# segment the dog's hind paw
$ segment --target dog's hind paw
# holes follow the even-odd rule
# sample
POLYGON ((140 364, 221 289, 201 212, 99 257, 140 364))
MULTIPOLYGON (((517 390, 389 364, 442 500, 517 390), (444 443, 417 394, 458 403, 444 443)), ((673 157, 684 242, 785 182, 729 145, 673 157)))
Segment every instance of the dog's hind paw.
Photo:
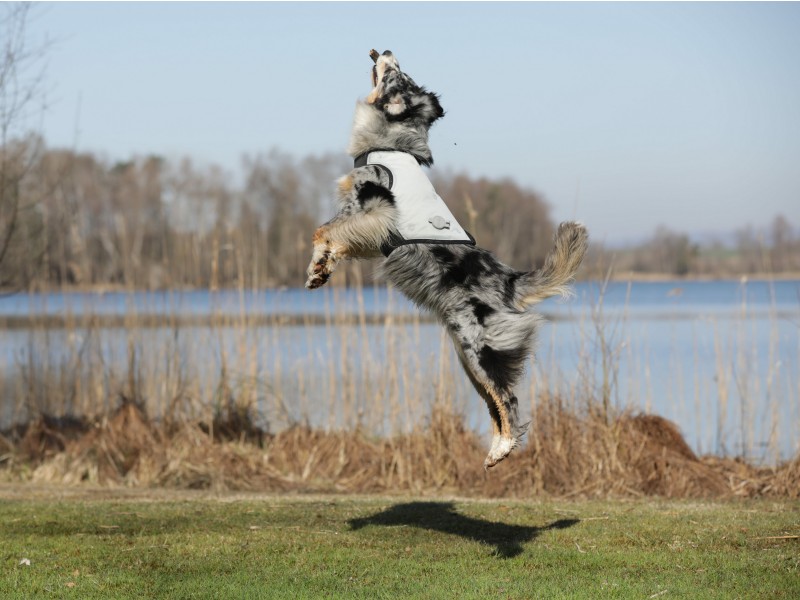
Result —
POLYGON ((493 441, 491 449, 484 462, 484 469, 487 470, 493 467, 500 462, 505 459, 518 444, 518 439, 511 437, 505 437, 497 436, 493 441))

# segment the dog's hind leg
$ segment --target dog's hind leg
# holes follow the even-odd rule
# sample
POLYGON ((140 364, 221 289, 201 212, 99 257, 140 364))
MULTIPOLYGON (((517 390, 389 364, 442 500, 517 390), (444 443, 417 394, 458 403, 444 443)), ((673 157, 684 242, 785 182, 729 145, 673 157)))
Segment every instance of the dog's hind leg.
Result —
POLYGON ((502 391, 487 387, 487 392, 497 408, 500 416, 500 431, 494 433, 491 448, 483 464, 486 469, 491 468, 504 459, 518 446, 521 438, 527 428, 528 423, 520 427, 518 416, 518 401, 514 395, 506 391, 502 391))
POLYGON ((516 397, 507 386, 502 385, 481 363, 480 353, 476 354, 456 342, 457 352, 461 363, 471 382, 478 393, 486 402, 492 422, 493 436, 490 450, 484 462, 484 467, 488 469, 505 459, 518 444, 527 429, 528 424, 520 425, 518 414, 518 402, 516 397))
POLYGON ((473 371, 468 360, 464 354, 463 350, 456 345, 460 362, 463 368, 473 386, 486 404, 491 418, 493 436, 492 447, 494 447, 499 439, 502 428, 502 419, 501 414, 495 401, 489 392, 485 383, 478 379, 477 375, 473 371))

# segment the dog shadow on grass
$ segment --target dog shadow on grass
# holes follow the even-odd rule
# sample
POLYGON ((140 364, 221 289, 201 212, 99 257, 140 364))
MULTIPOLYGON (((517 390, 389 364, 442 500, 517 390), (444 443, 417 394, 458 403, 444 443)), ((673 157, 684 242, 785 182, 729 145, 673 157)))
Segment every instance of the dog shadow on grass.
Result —
POLYGON ((369 525, 396 526, 409 526, 456 535, 473 540, 488 546, 494 546, 498 555, 504 558, 511 558, 523 552, 523 544, 532 541, 545 531, 555 529, 564 529, 579 523, 579 519, 561 519, 540 527, 508 524, 469 517, 456 512, 454 502, 411 502, 392 506, 370 517, 350 519, 348 523, 354 531, 369 525))

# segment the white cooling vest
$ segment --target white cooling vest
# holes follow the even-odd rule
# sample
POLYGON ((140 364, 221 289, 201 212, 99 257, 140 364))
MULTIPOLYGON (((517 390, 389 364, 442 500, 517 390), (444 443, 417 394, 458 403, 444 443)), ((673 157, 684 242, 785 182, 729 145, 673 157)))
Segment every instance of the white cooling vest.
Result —
POLYGON ((414 156, 408 153, 399 151, 373 151, 366 154, 366 162, 363 156, 356 159, 356 166, 373 165, 381 166, 389 172, 391 177, 390 189, 394 196, 398 214, 398 228, 401 239, 392 238, 388 249, 383 250, 386 255, 396 246, 414 243, 459 244, 475 244, 474 238, 462 228, 436 191, 414 156))

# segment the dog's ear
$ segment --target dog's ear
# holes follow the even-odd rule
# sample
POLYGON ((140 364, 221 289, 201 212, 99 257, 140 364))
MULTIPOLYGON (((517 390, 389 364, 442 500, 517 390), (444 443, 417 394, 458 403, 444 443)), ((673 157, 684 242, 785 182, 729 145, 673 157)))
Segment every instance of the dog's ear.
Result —
POLYGON ((418 88, 417 90, 408 89, 391 91, 379 97, 375 103, 376 107, 386 113, 388 121, 400 121, 415 120, 422 121, 429 126, 445 114, 436 94, 418 88))
POLYGON ((441 106, 438 96, 433 93, 424 91, 411 96, 411 103, 422 119, 429 125, 430 125, 438 119, 444 116, 444 111, 441 106))

